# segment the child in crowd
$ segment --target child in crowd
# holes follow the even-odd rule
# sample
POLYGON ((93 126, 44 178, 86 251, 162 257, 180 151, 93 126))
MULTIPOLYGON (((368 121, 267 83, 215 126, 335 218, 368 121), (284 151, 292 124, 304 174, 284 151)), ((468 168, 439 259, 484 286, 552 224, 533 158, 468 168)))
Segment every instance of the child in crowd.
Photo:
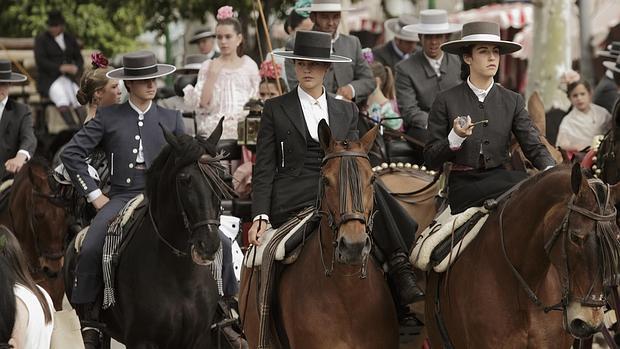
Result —
POLYGON ((281 70, 281 66, 271 60, 267 60, 262 63, 260 68, 259 73, 261 77, 261 81, 259 87, 259 95, 260 99, 264 102, 268 99, 276 97, 288 92, 286 84, 283 78, 279 76, 276 76, 276 69, 278 72, 281 70), (280 91, 278 88, 278 82, 280 86, 280 91))
POLYGON ((363 49, 363 55, 369 64, 376 82, 376 88, 369 96, 366 102, 368 114, 373 120, 377 121, 382 120, 383 126, 393 129, 400 130, 403 122, 397 110, 395 95, 394 77, 391 68, 375 60, 372 52, 368 49, 363 49))

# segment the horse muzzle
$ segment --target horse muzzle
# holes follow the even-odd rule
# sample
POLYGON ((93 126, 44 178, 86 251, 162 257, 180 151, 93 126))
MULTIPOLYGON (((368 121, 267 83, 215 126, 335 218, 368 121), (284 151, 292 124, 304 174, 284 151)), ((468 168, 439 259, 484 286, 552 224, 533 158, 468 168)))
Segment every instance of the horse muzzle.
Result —
POLYGON ((190 249, 190 254, 193 262, 198 265, 205 266, 211 265, 215 259, 215 255, 220 248, 219 243, 216 249, 210 248, 203 242, 192 243, 190 249))
POLYGON ((335 250, 335 258, 338 263, 350 265, 362 265, 367 259, 370 253, 372 245, 370 237, 366 236, 365 240, 358 242, 348 242, 346 237, 337 238, 335 250))
POLYGON ((580 339, 588 338, 600 330, 601 326, 603 326, 604 313, 601 307, 593 307, 585 306, 577 302, 571 302, 568 307, 566 317, 567 315, 567 331, 573 336, 580 339))

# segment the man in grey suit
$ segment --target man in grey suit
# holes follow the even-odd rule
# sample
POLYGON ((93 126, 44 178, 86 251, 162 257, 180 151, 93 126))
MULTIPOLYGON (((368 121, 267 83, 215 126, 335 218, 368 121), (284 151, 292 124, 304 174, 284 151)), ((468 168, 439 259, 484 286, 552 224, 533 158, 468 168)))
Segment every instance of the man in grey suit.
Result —
POLYGON ((416 51, 419 40, 417 33, 403 30, 405 26, 413 24, 417 22, 417 18, 411 15, 403 15, 399 17, 386 20, 385 25, 386 29, 394 34, 394 38, 383 45, 373 48, 372 52, 375 60, 392 69, 393 72, 396 67, 396 64, 403 60, 408 58, 416 51))
POLYGON ((0 60, 0 135, 0 165, 0 180, 7 176, 17 173, 25 163, 34 153, 37 145, 37 141, 33 129, 33 120, 31 114, 30 108, 9 98, 9 89, 12 83, 23 82, 27 80, 26 76, 12 72, 11 66, 11 62, 7 60, 0 60))
POLYGON ((428 113, 436 96, 439 92, 450 88, 460 83, 461 62, 458 56, 442 52, 440 46, 448 40, 449 34, 460 31, 461 26, 449 23, 446 10, 433 9, 422 11, 419 23, 407 26, 402 30, 415 32, 419 35, 423 50, 415 53, 405 60, 397 64, 395 81, 398 106, 402 117, 407 134, 424 143, 428 142, 429 136, 427 131, 428 113))
MULTIPOLYGON (((332 52, 337 55, 351 58, 352 62, 348 63, 334 63, 325 74, 324 85, 328 92, 336 94, 347 100, 354 100, 358 101, 365 100, 375 88, 375 81, 369 66, 361 52, 361 43, 357 37, 338 33, 342 8, 340 0, 315 0, 309 9, 310 13, 310 18, 314 24, 313 30, 332 34, 332 52)), ((287 60, 285 66, 288 85, 292 90, 298 84, 293 63, 287 60)), ((294 46, 294 40, 289 40, 286 46, 286 50, 292 50, 294 46)))

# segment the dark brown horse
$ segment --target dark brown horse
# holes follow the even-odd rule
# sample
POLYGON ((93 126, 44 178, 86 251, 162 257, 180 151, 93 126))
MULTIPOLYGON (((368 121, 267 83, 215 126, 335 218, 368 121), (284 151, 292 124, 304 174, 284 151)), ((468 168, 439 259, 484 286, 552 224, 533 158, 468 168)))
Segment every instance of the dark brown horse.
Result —
POLYGON ((6 209, 0 213, 0 223, 6 226, 15 234, 27 256, 33 279, 49 293, 57 310, 62 309, 62 301, 64 294, 64 284, 61 271, 63 266, 64 248, 67 229, 67 218, 62 200, 58 198, 50 187, 49 178, 49 167, 43 159, 35 157, 26 163, 15 177, 6 209))
MULTIPOLYGON (((398 344, 398 330, 396 314, 391 296, 381 269, 369 256, 372 241, 370 235, 373 207, 373 174, 367 154, 377 133, 376 127, 364 135, 360 141, 334 141, 328 126, 323 120, 319 127, 319 138, 326 155, 322 166, 320 210, 322 217, 318 229, 308 238, 297 261, 283 269, 274 297, 275 314, 286 334, 286 338, 271 336, 274 347, 309 348, 396 348, 398 344)), ((250 347, 255 348, 258 343, 258 308, 256 302, 256 278, 249 284, 250 270, 243 269, 240 306, 250 347)))
POLYGON ((620 187, 609 188, 601 182, 588 181, 583 177, 577 164, 572 168, 560 166, 537 175, 528 180, 493 212, 472 244, 463 253, 447 273, 442 274, 430 273, 427 279, 426 322, 433 347, 464 348, 569 348, 574 336, 580 338, 590 337, 602 324, 605 301, 604 286, 617 280, 618 270, 619 245, 617 240, 618 228, 614 223, 616 214, 614 206, 620 187))

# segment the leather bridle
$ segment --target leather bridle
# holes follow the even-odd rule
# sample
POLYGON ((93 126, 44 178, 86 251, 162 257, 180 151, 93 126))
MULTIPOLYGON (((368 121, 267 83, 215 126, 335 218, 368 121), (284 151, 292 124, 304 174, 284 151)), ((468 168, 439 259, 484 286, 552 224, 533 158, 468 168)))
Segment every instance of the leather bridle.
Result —
MULTIPOLYGON (((616 213, 616 208, 609 204, 610 190, 609 185, 605 184, 606 188, 606 196, 603 200, 599 200, 599 208, 602 213, 597 213, 574 204, 576 197, 573 193, 567 204, 567 211, 562 220, 560 225, 556 228, 550 238, 544 243, 545 254, 549 257, 552 251, 560 237, 562 238, 562 257, 565 267, 565 275, 559 271, 562 290, 562 298, 560 302, 554 305, 545 306, 541 300, 527 283, 523 277, 510 260, 506 251, 503 226, 503 214, 508 200, 503 204, 499 217, 500 238, 503 255, 513 274, 528 297, 536 306, 542 307, 545 313, 556 310, 563 312, 565 325, 567 321, 567 310, 569 302, 571 298, 570 289, 570 271, 569 260, 567 251, 568 241, 571 237, 573 233, 569 232, 569 223, 572 214, 579 214, 591 220, 595 221, 597 234, 605 233, 606 224, 610 224, 615 225, 616 213), (611 206, 611 210, 608 214, 604 212, 611 206)), ((603 294, 597 296, 591 294, 594 287, 592 283, 586 296, 576 299, 582 306, 595 308, 605 306, 607 302, 603 294)), ((605 248, 605 246, 600 246, 600 248, 605 248)), ((602 245, 601 240, 598 244, 602 245)), ((603 274, 600 279, 603 280, 603 274)))
MULTIPOLYGON (((333 234, 332 244, 334 248, 330 267, 327 267, 323 254, 323 249, 321 243, 321 237, 319 237, 320 253, 325 275, 330 277, 333 272, 336 255, 339 243, 338 239, 340 227, 344 224, 351 221, 358 221, 364 225, 366 233, 368 237, 367 244, 363 249, 362 266, 360 270, 360 278, 365 278, 367 275, 367 262, 370 251, 372 247, 372 240, 371 235, 374 213, 367 217, 364 212, 361 194, 355 191, 361 191, 358 173, 354 173, 347 176, 346 183, 343 183, 343 162, 341 162, 340 167, 341 178, 339 190, 339 200, 340 216, 335 216, 331 210, 322 211, 321 207, 325 192, 325 176, 321 173, 321 179, 319 183, 319 191, 316 206, 320 215, 326 215, 328 220, 328 224, 333 234), (353 203, 349 206, 349 193, 351 194, 353 203)), ((363 152, 351 151, 346 150, 328 154, 323 158, 321 166, 323 168, 330 160, 337 159, 349 159, 362 158, 369 162, 368 154, 363 152)), ((321 236, 321 226, 319 226, 319 235, 321 236)))

